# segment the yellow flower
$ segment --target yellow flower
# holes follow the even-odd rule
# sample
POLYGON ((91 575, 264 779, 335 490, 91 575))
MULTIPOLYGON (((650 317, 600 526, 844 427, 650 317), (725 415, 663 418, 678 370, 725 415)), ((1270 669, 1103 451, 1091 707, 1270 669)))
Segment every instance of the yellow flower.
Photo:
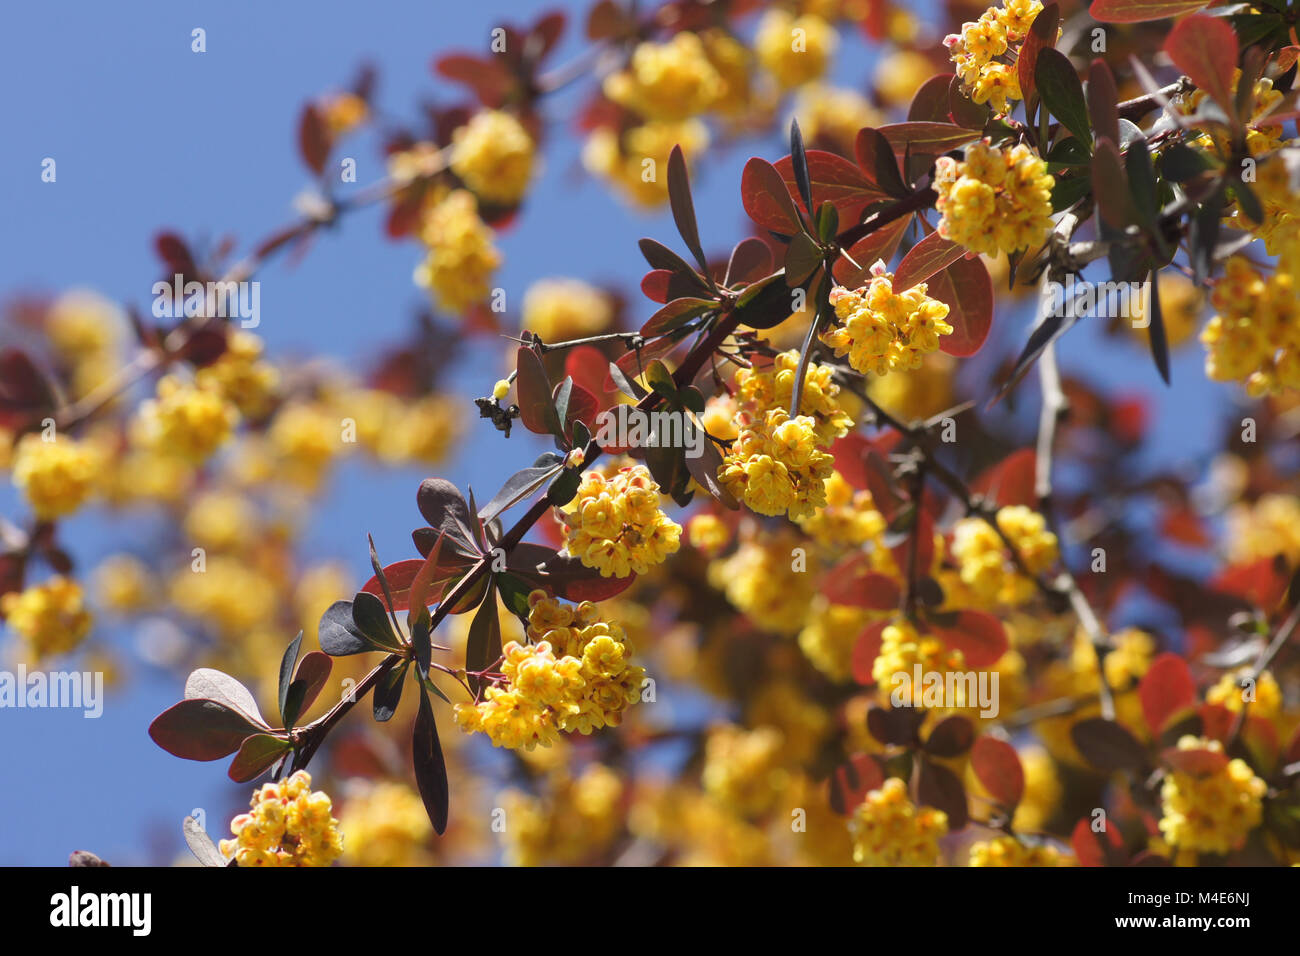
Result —
POLYGON ((792 533, 767 533, 744 540, 732 556, 711 562, 708 579, 712 586, 724 591, 729 601, 758 627, 774 633, 795 634, 803 624, 816 589, 817 568, 812 557, 803 552, 807 541, 792 533))
POLYGON ((836 30, 823 18, 808 14, 796 18, 784 10, 773 9, 765 13, 758 26, 754 44, 760 63, 784 88, 791 89, 819 79, 825 73, 838 41, 836 30))
POLYGON ((339 829, 349 835, 343 850, 342 861, 350 865, 373 867, 426 866, 433 861, 426 845, 433 834, 433 828, 419 794, 403 783, 383 781, 367 784, 348 794, 339 818, 339 829))
POLYGON ((881 634, 881 648, 872 668, 872 676, 879 688, 882 700, 891 700, 895 691, 900 692, 904 706, 921 706, 922 688, 914 683, 915 668, 919 666, 923 674, 945 675, 951 671, 960 671, 966 666, 961 651, 949 650, 940 639, 929 634, 921 635, 910 621, 900 618, 884 628, 881 634))
POLYGON ((92 448, 69 437, 59 436, 47 442, 42 435, 27 434, 19 442, 13 460, 13 481, 39 519, 47 521, 63 517, 77 510, 91 494, 99 467, 98 458, 92 448))
POLYGON ((622 132, 604 126, 592 132, 584 146, 582 158, 585 168, 608 181, 628 200, 641 207, 652 208, 667 201, 667 165, 673 146, 680 146, 686 161, 706 150, 710 141, 707 127, 696 118, 676 122, 650 121, 622 132))
POLYGON ((151 572, 143 562, 128 554, 116 554, 103 559, 94 571, 94 589, 97 603, 105 609, 122 614, 134 613, 149 606, 158 590, 158 586, 151 572))
POLYGON ((428 251, 426 259, 416 270, 415 280, 418 285, 430 290, 438 308, 458 316, 488 297, 492 277, 502 258, 492 243, 493 233, 479 218, 476 200, 470 192, 458 189, 451 192, 433 205, 424 218, 420 230, 420 237, 428 251))
POLYGON ((73 290, 59 296, 52 304, 46 316, 46 334, 62 359, 72 365, 77 365, 96 356, 112 352, 119 342, 127 324, 126 317, 120 307, 96 293, 82 290, 73 290))
POLYGON ((970 848, 970 867, 1054 867, 1071 865, 1072 857, 1063 854, 1055 847, 1048 844, 1026 845, 1014 836, 1000 836, 988 841, 975 842, 970 848))
POLYGON ((1271 721, 1278 717, 1282 709, 1282 691, 1273 675, 1267 670, 1259 674, 1251 684, 1243 684, 1244 679, 1251 676, 1251 668, 1247 666, 1224 674, 1216 684, 1206 692, 1206 703, 1222 706, 1235 713, 1247 708, 1249 715, 1271 721))
POLYGON ((272 446, 278 454, 284 467, 283 476, 308 489, 315 488, 327 467, 343 449, 341 422, 326 408, 316 403, 296 402, 284 406, 276 414, 268 431, 268 437, 272 446))
MULTIPOLYGON (((954 527, 951 551, 959 564, 961 582, 971 590, 973 599, 984 606, 1023 604, 1033 596, 1035 585, 1033 579, 1019 572, 996 529, 981 517, 964 518, 954 527)), ((1056 536, 1047 528, 1043 516, 1025 506, 1017 505, 1001 508, 996 515, 997 524, 1015 546, 1027 569, 1037 575, 1054 565, 1059 553, 1056 536)))
POLYGON ((1300 497, 1279 493, 1264 494, 1253 503, 1238 503, 1229 510, 1227 517, 1228 530, 1226 536, 1228 547, 1228 558, 1231 563, 1244 563, 1277 555, 1283 556, 1291 568, 1300 564, 1300 497))
POLYGON ((765 515, 787 514, 794 519, 809 516, 826 504, 825 481, 833 472, 833 456, 819 449, 815 421, 809 416, 789 417, 785 410, 777 408, 768 411, 764 419, 742 424, 739 436, 731 446, 718 469, 718 480, 735 497, 757 513, 765 515))
POLYGON ((1207 349, 1206 375, 1218 381, 1244 381, 1248 395, 1257 396, 1300 388, 1300 299, 1291 274, 1280 269, 1269 277, 1262 276, 1244 256, 1233 256, 1226 262, 1224 276, 1215 284, 1211 300, 1218 313, 1207 324, 1200 337, 1207 349))
POLYGON ((820 595, 810 608, 807 622, 798 637, 799 647, 814 666, 829 678, 838 682, 847 682, 851 676, 852 655, 859 636, 871 617, 871 613, 863 608, 831 603, 820 595))
MULTIPOLYGON (((736 409, 755 421, 762 421, 772 409, 789 409, 799 362, 799 350, 791 349, 776 355, 770 366, 738 369, 734 377, 736 409)), ((846 434, 855 421, 840 400, 840 387, 833 382, 833 372, 831 366, 810 363, 806 370, 798 414, 813 418, 818 445, 827 446, 846 434)), ((714 432, 710 426, 711 433, 723 437, 733 437, 723 432, 714 432)))
POLYGON ((563 510, 567 551, 581 560, 584 565, 599 570, 603 577, 626 577, 630 574, 642 574, 680 548, 681 527, 660 511, 659 487, 644 465, 631 465, 607 475, 593 469, 583 475, 576 497, 563 510))
POLYGON ((714 558, 724 550, 730 539, 730 532, 725 523, 714 514, 699 514, 690 519, 687 525, 687 535, 690 545, 703 553, 706 557, 714 558))
POLYGON ((823 332, 820 339, 840 356, 848 355, 851 366, 861 372, 883 377, 891 370, 909 370, 919 368, 924 355, 938 350, 940 336, 952 334, 954 327, 945 320, 950 311, 948 305, 928 296, 926 283, 919 283, 901 293, 893 292, 892 275, 885 271, 884 262, 877 262, 872 270, 873 278, 869 284, 854 292, 838 286, 829 295, 840 324, 823 332))
POLYGON ((1055 182, 1046 165, 1028 146, 1021 144, 1003 150, 981 141, 969 147, 962 162, 943 156, 936 163, 935 187, 938 193, 936 207, 942 216, 938 228, 939 233, 971 251, 992 255, 1024 249, 1045 239, 1051 227, 1051 192, 1055 182))
POLYGON ((226 350, 215 362, 198 370, 195 376, 196 382, 200 387, 218 392, 235 405, 243 416, 255 419, 263 418, 273 406, 280 383, 280 373, 276 367, 262 358, 264 348, 262 340, 254 334, 238 328, 229 333, 226 350))
POLYGON ((524 866, 579 864, 607 848, 618 834, 622 821, 621 804, 625 787, 617 772, 600 764, 591 764, 575 779, 565 770, 555 770, 545 779, 546 795, 535 797, 512 789, 500 795, 506 823, 503 835, 506 858, 511 865, 524 866))
POLYGON ((722 805, 745 817, 759 816, 771 809, 789 783, 789 774, 783 765, 783 735, 775 728, 765 726, 750 731, 732 724, 712 729, 706 741, 702 781, 704 790, 722 805))
POLYGON ((515 116, 499 110, 484 110, 475 114, 466 125, 458 128, 453 133, 450 165, 454 173, 479 197, 490 202, 505 205, 517 204, 524 196, 533 172, 535 147, 531 136, 515 116))
POLYGON ((842 89, 819 84, 809 84, 799 91, 794 111, 806 143, 823 139, 842 154, 853 156, 858 131, 864 127, 876 127, 885 122, 882 114, 861 94, 851 89, 842 89))
POLYGON ((338 827, 339 821, 332 816, 332 801, 323 791, 310 792, 311 778, 306 771, 299 770, 283 782, 265 784, 256 790, 250 802, 251 812, 238 815, 232 820, 231 829, 234 839, 220 841, 219 848, 222 854, 235 860, 239 866, 328 866, 343 852, 343 838, 338 827))
POLYGON ((521 329, 533 332, 548 344, 590 336, 605 331, 613 320, 612 302, 606 293, 580 280, 559 278, 540 280, 532 284, 525 293, 521 313, 521 329))
POLYGON ((708 110, 724 91, 723 80, 708 57, 700 37, 688 30, 676 34, 666 43, 641 42, 634 50, 626 69, 610 74, 604 81, 604 92, 609 99, 639 113, 650 120, 677 121, 688 119, 708 110))
POLYGON ((186 383, 169 374, 158 381, 156 397, 141 404, 134 426, 134 437, 142 446, 195 463, 202 463, 229 439, 240 418, 238 410, 216 390, 186 383))
POLYGON ((853 838, 853 859, 862 866, 935 866, 939 857, 938 839, 947 833, 948 821, 945 812, 928 807, 916 807, 908 797, 906 787, 901 779, 891 777, 878 789, 870 791, 864 801, 855 811, 849 822, 850 832, 853 838))
POLYGON ((27 646, 37 661, 73 651, 89 633, 93 618, 90 611, 86 608, 81 587, 73 580, 57 575, 40 584, 30 586, 20 592, 11 592, 0 597, 0 609, 8 626, 27 646))
POLYGON ((333 136, 340 136, 354 129, 367 119, 369 110, 366 100, 354 93, 347 92, 332 94, 323 98, 319 105, 320 110, 326 125, 333 136))
MULTIPOLYGON (((1178 850, 1225 854, 1241 846, 1251 830, 1261 822, 1262 799, 1267 790, 1266 782, 1255 776, 1246 761, 1233 759, 1220 769, 1203 775, 1196 775, 1180 770, 1171 771, 1162 785, 1161 796, 1163 815, 1158 827, 1169 844, 1178 850)), ((1222 744, 1218 741, 1188 735, 1179 740, 1178 750, 1207 750, 1222 753, 1222 744)))
POLYGON ((881 59, 874 74, 874 82, 877 93, 884 102, 892 106, 905 106, 909 104, 922 84, 937 72, 930 58, 919 52, 910 50, 894 50, 881 59))

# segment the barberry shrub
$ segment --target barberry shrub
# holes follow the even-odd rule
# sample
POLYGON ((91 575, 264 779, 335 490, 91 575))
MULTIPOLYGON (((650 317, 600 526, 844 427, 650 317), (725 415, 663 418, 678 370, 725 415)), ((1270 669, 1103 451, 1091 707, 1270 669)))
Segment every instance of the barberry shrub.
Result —
POLYGON ((1300 501, 1293 447, 1300 375, 1300 142, 1296 141, 1294 11, 1275 0, 1254 0, 1212 17, 1198 0, 947 2, 953 32, 942 42, 901 3, 666 3, 654 9, 600 0, 585 12, 585 53, 554 66, 568 23, 562 12, 494 31, 491 49, 439 53, 434 72, 465 96, 406 125, 377 109, 372 72, 302 108, 298 144, 320 190, 303 216, 236 259, 165 232, 155 242, 165 273, 181 286, 244 282, 361 206, 383 206, 388 240, 420 244, 411 264, 432 312, 366 376, 280 360, 203 295, 160 324, 83 291, 25 303, 8 318, 41 341, 0 353, 0 458, 24 505, 0 536, 0 608, 18 656, 37 663, 97 654, 96 617, 172 619, 179 644, 153 659, 190 670, 181 701, 152 721, 152 740, 181 759, 221 761, 241 785, 269 776, 218 844, 188 818, 184 838, 206 865, 393 865, 444 862, 1055 866, 1300 863, 1300 675, 1292 639, 1300 620, 1300 501), (639 241, 649 271, 624 276, 647 301, 573 277, 538 277, 510 324, 494 306, 499 236, 528 210, 551 138, 580 135, 583 168, 635 210, 667 207, 678 234, 639 241), (294 558, 299 512, 346 453, 385 465, 444 466, 472 427, 494 431, 497 490, 483 502, 435 474, 418 485, 407 556, 368 554, 372 575, 356 589, 342 566, 294 558), (1148 349, 1150 387, 1218 391, 1235 410, 1200 468, 1154 458, 1146 404, 1059 358, 1148 349), (142 555, 114 555, 83 575, 63 520, 87 509, 161 511, 183 532, 142 555), (698 218, 690 181, 720 140, 770 144, 774 129, 788 147, 749 159, 738 182, 718 183, 751 224, 698 218), (501 333, 513 340, 499 379, 479 397, 449 393, 443 370, 456 345, 495 354, 501 333), (387 175, 377 187, 333 186, 341 145, 367 127, 383 138, 387 175), (880 56, 861 90, 833 86, 836 55, 854 43, 880 56), (555 127, 548 97, 575 84, 586 91, 575 127, 555 127), (1200 333, 1206 374, 1173 381, 1170 356, 1200 333), (520 431, 543 437, 555 451, 523 452, 520 431), (1114 288, 1141 293, 1108 314, 1114 288))

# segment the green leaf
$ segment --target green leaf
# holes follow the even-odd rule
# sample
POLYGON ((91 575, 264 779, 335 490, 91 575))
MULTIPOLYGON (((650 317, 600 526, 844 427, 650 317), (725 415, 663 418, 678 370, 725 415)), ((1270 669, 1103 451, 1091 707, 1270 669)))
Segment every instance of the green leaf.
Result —
POLYGON ((244 740, 228 769, 228 775, 232 781, 242 784, 254 780, 273 765, 292 748, 288 741, 282 738, 267 734, 254 734, 244 740))
POLYGON ((1045 48, 1039 52, 1035 72, 1035 79, 1038 92, 1044 104, 1053 115, 1084 144, 1091 147, 1092 137, 1082 85, 1077 73, 1067 57, 1055 49, 1045 48))

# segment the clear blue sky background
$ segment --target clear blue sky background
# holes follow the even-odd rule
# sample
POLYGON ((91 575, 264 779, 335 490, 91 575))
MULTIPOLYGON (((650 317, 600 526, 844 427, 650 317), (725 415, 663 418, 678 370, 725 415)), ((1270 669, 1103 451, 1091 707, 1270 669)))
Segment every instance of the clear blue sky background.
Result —
MULTIPOLYGON (((429 70, 435 51, 485 48, 491 27, 569 3, 505 2, 195 2, 138 1, 128 4, 75 3, 5 4, 0 20, 0 296, 87 287, 146 311, 159 270, 151 239, 163 227, 193 238, 235 235, 242 250, 292 217, 291 198, 309 183, 294 146, 297 114, 307 98, 347 83, 363 59, 379 66, 378 104, 389 114, 412 117, 422 97, 460 95, 429 70), (207 29, 207 53, 190 52, 192 28, 207 29), (57 184, 39 180, 43 157, 57 160, 57 184)), ((181 678, 132 665, 127 693, 112 696, 100 720, 58 710, 0 712, 0 864, 62 865, 71 849, 88 848, 121 865, 166 859, 179 848, 179 820, 197 806, 219 816, 244 799, 245 789, 225 782, 223 765, 178 761, 155 746, 144 732, 152 717, 179 698, 181 678)), ((410 281, 419 248, 381 240, 381 214, 373 209, 351 217, 294 268, 278 261, 262 274, 262 334, 274 355, 325 353, 346 362, 404 334, 420 294, 410 281)), ((635 290, 644 266, 634 242, 642 234, 675 244, 670 218, 632 212, 582 172, 571 124, 579 97, 570 92, 552 102, 545 172, 517 225, 499 241, 506 260, 499 279, 514 306, 529 282, 565 274, 625 286, 638 319, 652 311, 635 290)), ((1163 391, 1146 356, 1129 345, 1102 345, 1093 328, 1072 332, 1065 368, 1157 400, 1154 456, 1199 460, 1231 393, 1204 385, 1197 348, 1175 360, 1176 394, 1163 391)), ((304 544, 315 557, 339 556, 363 579, 367 530, 390 560, 409 556, 418 470, 382 473, 350 463, 335 480, 321 510, 329 517, 304 544)), ((720 251, 748 231, 739 199, 740 170, 751 153, 777 159, 785 151, 776 137, 716 154, 694 181, 706 245, 720 251)), ((506 457, 499 436, 484 422, 446 477, 490 493, 516 462, 533 457, 517 444, 506 457)), ((70 521, 66 531, 85 569, 101 556, 140 540, 136 528, 90 515, 70 521)), ((469 395, 482 394, 498 376, 501 350, 493 345, 457 369, 457 381, 469 395)), ((853 39, 841 48, 834 77, 844 85, 862 85, 874 57, 853 39)), ((989 348, 1003 355, 1023 339, 1026 316, 1001 310, 989 348)), ((365 139, 352 148, 362 185, 384 173, 375 143, 365 139)), ((571 25, 556 63, 580 49, 580 25, 571 25)), ((14 494, 0 488, 0 512, 15 514, 14 494)), ((126 648, 133 635, 117 633, 110 639, 126 648)))

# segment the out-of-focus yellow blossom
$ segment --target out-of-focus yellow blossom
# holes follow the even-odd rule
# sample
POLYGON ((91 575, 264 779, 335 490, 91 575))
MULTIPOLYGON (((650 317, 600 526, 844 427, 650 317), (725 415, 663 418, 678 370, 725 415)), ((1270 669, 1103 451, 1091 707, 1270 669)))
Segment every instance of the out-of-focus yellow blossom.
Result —
POLYGON ((449 395, 436 394, 424 396, 407 404, 397 430, 383 436, 376 450, 380 460, 429 464, 438 464, 447 460, 454 445, 461 433, 461 410, 457 400, 449 395))
POLYGON ((630 465, 607 476, 594 469, 584 473, 576 496, 562 511, 566 532, 566 551, 580 559, 585 566, 599 570, 603 577, 626 577, 631 573, 642 574, 680 548, 681 527, 660 510, 659 487, 644 465, 630 465))
POLYGON ((880 788, 869 792, 865 800, 854 812, 848 825, 853 839, 853 856, 856 863, 867 866, 935 866, 939 859, 938 839, 947 833, 948 821, 945 812, 929 807, 916 807, 909 799, 904 781, 891 776, 880 788))
POLYGON ((749 730, 732 725, 725 725, 710 731, 705 746, 705 760, 702 776, 703 789, 722 805, 745 817, 758 817, 772 808, 789 782, 789 774, 783 764, 783 735, 775 728, 765 727, 749 730))
POLYGON ((1251 685, 1243 685, 1243 679, 1250 676, 1251 667, 1243 667, 1234 671, 1223 674, 1219 681, 1206 692, 1206 703, 1220 705, 1233 712, 1239 712, 1245 708, 1251 716, 1271 721, 1278 717, 1282 709, 1282 691, 1275 677, 1267 670, 1261 672, 1251 685))
POLYGON ((837 356, 848 356, 850 365, 860 372, 883 377, 893 370, 909 370, 919 368, 924 355, 939 349, 939 336, 952 334, 953 326, 946 321, 949 311, 948 305, 928 296, 926 283, 920 283, 901 293, 893 292, 892 277, 886 270, 882 260, 872 267, 873 278, 869 284, 855 292, 838 286, 830 292, 830 300, 840 323, 821 333, 822 342, 832 348, 837 356))
POLYGON ((452 170, 474 194, 489 202, 505 205, 515 205, 525 196, 533 172, 535 147, 532 137, 516 117, 502 110, 484 110, 475 114, 466 125, 453 131, 450 164, 452 170))
MULTIPOLYGON (((768 411, 775 409, 789 410, 799 361, 799 350, 792 349, 775 356, 770 366, 738 369, 734 378, 735 394, 738 410, 756 421, 764 420, 768 411)), ((834 383, 831 366, 810 363, 806 370, 798 414, 814 419, 816 440, 819 445, 828 446, 835 440, 845 435, 854 423, 853 417, 845 408, 841 399, 841 388, 834 383)))
POLYGON ((739 436, 731 446, 718 469, 717 477, 723 487, 757 513, 770 516, 786 514, 795 519, 809 516, 826 503, 825 481, 833 472, 833 457, 818 448, 815 421, 807 415, 791 419, 783 408, 767 411, 765 419, 742 424, 739 436))
POLYGON ((853 156, 858 131, 865 127, 877 127, 883 124, 885 118, 865 97, 856 91, 817 84, 811 84, 800 90, 796 100, 794 113, 806 142, 825 141, 844 155, 853 156))
MULTIPOLYGON (((783 736, 782 751, 785 761, 791 766, 805 765, 816 757, 831 727, 832 719, 821 703, 805 693, 798 680, 775 678, 763 683, 745 709, 746 726, 775 728, 783 736)), ((825 795, 821 794, 821 803, 825 802, 825 795)))
MULTIPOLYGON (((892 702, 891 698, 897 693, 905 706, 922 706, 922 687, 914 683, 915 668, 919 666, 922 674, 943 676, 952 671, 962 671, 965 667, 964 655, 960 651, 948 649, 940 639, 931 634, 921 635, 910 621, 899 619, 884 628, 881 634, 881 647, 872 669, 872 676, 879 688, 881 699, 892 702)), ((955 706, 961 706, 966 702, 948 702, 955 706)))
POLYGON ((295 588, 293 601, 298 618, 298 624, 308 642, 316 639, 320 618, 330 605, 339 599, 339 595, 353 592, 351 577, 343 567, 334 563, 326 563, 306 567, 298 578, 295 588))
POLYGON ((1292 568, 1300 564, 1300 498, 1280 493, 1268 493, 1252 503, 1238 503, 1228 511, 1226 539, 1229 563, 1245 563, 1282 554, 1292 568))
POLYGON ((819 595, 810 607, 807 622, 798 637, 799 647, 814 666, 833 681, 846 682, 851 676, 852 655, 858 637, 871 618, 871 612, 863 608, 831 603, 819 595))
POLYGON ((330 410, 319 404, 310 402, 296 402, 283 407, 276 413, 268 433, 268 437, 281 462, 283 477, 306 488, 315 488, 327 467, 343 449, 341 423, 330 410))
POLYGON ((149 568, 137 558, 129 554, 122 553, 108 556, 98 564, 93 574, 93 588, 97 605, 106 610, 120 614, 132 614, 150 606, 158 593, 159 586, 149 568))
POLYGON ((713 112, 729 118, 738 116, 755 106, 755 90, 751 78, 753 56, 746 46, 725 30, 718 28, 711 28, 699 34, 707 57, 719 77, 719 89, 710 106, 713 112))
POLYGON ((763 829, 743 819, 697 790, 680 787, 643 787, 629 816, 629 826, 638 837, 672 850, 679 866, 754 866, 772 863, 771 843, 763 829))
POLYGON ((11 592, 0 597, 0 609, 7 625, 20 639, 37 662, 73 651, 89 633, 94 618, 86 607, 82 590, 78 583, 61 575, 56 575, 39 584, 29 586, 21 592, 11 592))
POLYGON ((525 293, 521 312, 521 329, 533 332, 545 343, 554 343, 595 335, 608 329, 613 319, 613 308, 608 294, 578 279, 553 278, 540 280, 532 284, 525 293))
POLYGON ((332 815, 332 801, 323 791, 311 792, 311 779, 309 773, 299 770, 283 782, 265 784, 256 790, 250 802, 251 812, 236 816, 230 825, 234 839, 220 841, 219 848, 222 854, 235 860, 239 866, 328 866, 343 853, 343 837, 339 830, 339 822, 332 815))
POLYGON ((967 148, 964 161, 945 156, 937 159, 934 187, 938 193, 936 207, 942 216, 938 228, 939 234, 974 252, 996 255, 1000 252, 1011 253, 1043 242, 1051 228, 1051 192, 1056 180, 1047 172, 1047 164, 1023 143, 1004 150, 982 141, 967 148))
POLYGON ((833 471, 825 483, 826 504, 809 516, 796 519, 801 528, 820 544, 830 547, 850 546, 855 547, 879 538, 885 530, 886 522, 875 506, 869 491, 856 489, 846 481, 838 471, 833 471))
MULTIPOLYGON (((1162 817, 1158 827, 1170 845, 1178 850, 1224 854, 1240 847, 1251 830, 1260 824, 1262 812, 1262 799, 1267 790, 1267 784, 1255 775, 1248 764, 1240 759, 1232 759, 1221 769, 1199 776, 1182 770, 1173 770, 1166 777, 1161 790, 1162 817)), ((1219 741, 1187 735, 1178 741, 1178 750, 1207 750, 1222 753, 1222 745, 1219 741)))
POLYGON ((816 589, 817 568, 813 555, 805 553, 805 542, 792 533, 764 534, 744 540, 732 556, 712 562, 709 571, 710 585, 724 591, 731 604, 747 615, 757 627, 775 633, 795 634, 803 624, 809 604, 816 589))
POLYGON ((480 219, 474 195, 464 189, 456 189, 434 202, 421 222, 420 237, 427 249, 426 259, 415 271, 416 284, 431 291, 436 307, 453 315, 461 315, 471 307, 487 299, 493 275, 501 263, 501 256, 493 244, 493 233, 480 219))
POLYGON ((713 558, 722 552, 730 541, 730 532, 726 525, 718 516, 711 514, 700 514, 691 518, 687 525, 687 535, 690 545, 703 553, 706 557, 713 558))
POLYGON ((218 391, 185 382, 169 374, 158 381, 156 397, 142 403, 133 426, 133 437, 141 446, 194 463, 204 462, 219 448, 228 441, 240 419, 239 410, 218 391))
MULTIPOLYGON (((1178 272, 1163 272, 1158 275, 1157 286, 1162 322, 1167 343, 1170 348, 1175 348, 1191 340, 1197 330, 1205 300, 1201 291, 1190 279, 1178 272)), ((1144 321, 1150 297, 1144 295, 1134 304, 1128 325, 1145 340, 1150 336, 1150 323, 1144 321)))
POLYGON ((84 290, 73 290, 59 296, 51 305, 46 315, 46 334, 62 360, 70 365, 76 366, 89 359, 113 353, 120 342, 126 324, 126 316, 120 307, 96 293, 84 290))
POLYGON ((1073 857, 1068 854, 1062 854, 1056 847, 1049 844, 1028 845, 1013 836, 1000 836, 988 841, 976 842, 970 846, 969 865, 973 867, 1056 867, 1073 865, 1073 857))
POLYGON ((934 65, 928 57, 919 52, 911 50, 895 50, 881 59, 874 74, 874 86, 879 97, 889 106, 905 106, 909 104, 923 83, 936 73, 934 65))
POLYGON ((383 781, 367 784, 348 794, 339 817, 339 830, 347 835, 341 861, 349 865, 373 867, 428 866, 434 861, 427 845, 434 831, 419 794, 403 783, 383 781))
POLYGON ((215 629, 224 636, 234 636, 250 631, 272 617, 278 600, 275 588, 268 578, 242 560, 221 555, 209 555, 204 558, 201 571, 192 563, 175 572, 170 579, 168 589, 171 601, 182 612, 215 629))
POLYGON ((195 375, 198 386, 218 392, 235 405, 242 415, 255 420, 265 417, 273 406, 281 380, 279 370, 272 364, 262 358, 264 347, 262 340, 254 334, 242 329, 229 332, 226 350, 215 362, 198 370, 195 375))
POLYGON ((94 488, 100 464, 92 446, 63 435, 52 436, 52 440, 46 441, 43 435, 27 434, 18 443, 12 466, 12 480, 38 519, 45 521, 53 520, 73 513, 87 500, 94 488))
POLYGON ((1243 381, 1249 395, 1256 397, 1300 388, 1300 299, 1292 274, 1281 270, 1266 278, 1243 256, 1232 256, 1225 265, 1224 275, 1215 284, 1210 300, 1217 312, 1199 336, 1207 349, 1206 375, 1215 381, 1243 381))
POLYGON ((118 506, 142 502, 176 503, 182 500, 194 485, 196 472, 194 463, 159 450, 145 448, 129 450, 122 454, 108 457, 108 469, 102 477, 104 498, 111 504, 118 506))
POLYGON ((546 796, 536 797, 513 790, 502 793, 501 804, 505 814, 504 844, 507 863, 515 866, 566 865, 579 864, 607 849, 620 829, 624 785, 618 774, 609 767, 593 763, 575 779, 562 769, 554 772, 546 779, 546 796))
POLYGON ((606 76, 603 88, 607 98, 651 120, 676 121, 688 119, 707 111, 723 92, 723 80, 707 55, 700 36, 683 30, 664 43, 644 42, 637 45, 626 68, 606 76))
POLYGON ((1261 224, 1242 222, 1242 228, 1249 228, 1264 241, 1267 253, 1278 258, 1278 269, 1293 275, 1300 267, 1300 191, 1294 181, 1290 167, 1282 155, 1274 155, 1260 162, 1256 171, 1256 180, 1252 187, 1263 208, 1264 220, 1261 224))
MULTIPOLYGON (((951 552, 959 564, 961 580, 984 606, 1023 604, 1034 595, 1035 585, 1032 579, 1019 571, 996 530, 984 518, 963 518, 954 528, 951 552)), ((1007 535, 1029 571, 1035 574, 1043 573, 1056 562, 1059 553, 1056 536, 1048 529, 1042 515, 1021 504, 1001 508, 996 515, 997 526, 1007 535)))
POLYGON ((330 94, 320 101, 319 108, 326 125, 332 135, 336 137, 346 134, 366 121, 370 112, 366 101, 360 96, 351 92, 330 94))
POLYGON ((1054 760, 1043 747, 1031 746, 1018 751, 1025 779, 1024 794, 1016 809, 1012 827, 1019 832, 1035 832, 1043 829, 1059 805, 1063 791, 1054 760))
POLYGON ((819 79, 825 74, 838 42, 836 31, 826 20, 814 15, 805 14, 796 18, 785 10, 773 9, 764 14, 758 25, 753 45, 761 65, 786 89, 792 89, 819 79))
POLYGON ((952 356, 938 351, 924 356, 920 365, 905 375, 873 376, 867 383, 868 395, 888 412, 906 422, 927 419, 953 406, 952 381, 956 363, 952 356))
POLYGON ((237 550, 253 539, 257 532, 259 522, 256 510, 250 500, 237 492, 219 489, 202 493, 194 501, 185 517, 184 528, 194 545, 213 550, 224 551, 237 550))
POLYGON ((607 180, 628 200, 641 207, 652 208, 667 201, 667 163, 673 147, 679 145, 687 161, 707 150, 710 141, 707 127, 697 118, 677 122, 651 121, 622 132, 604 126, 592 132, 584 146, 582 158, 585 167, 591 172, 607 180))

